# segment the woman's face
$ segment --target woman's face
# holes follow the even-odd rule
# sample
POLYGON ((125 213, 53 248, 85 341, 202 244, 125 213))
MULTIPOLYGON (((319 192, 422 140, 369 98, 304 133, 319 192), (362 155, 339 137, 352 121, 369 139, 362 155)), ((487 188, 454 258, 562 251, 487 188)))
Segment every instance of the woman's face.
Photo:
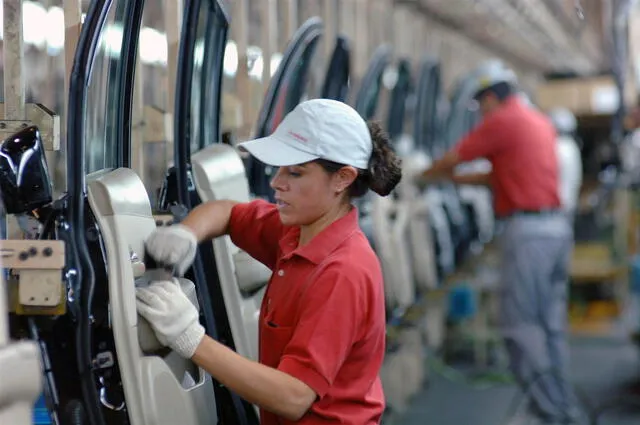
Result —
POLYGON ((275 196, 282 223, 290 226, 295 225, 304 226, 313 224, 331 211, 340 206, 346 190, 357 176, 357 171, 352 167, 344 167, 336 173, 328 173, 317 163, 312 162, 304 164, 284 167, 280 167, 271 182, 271 186, 275 191, 275 196))

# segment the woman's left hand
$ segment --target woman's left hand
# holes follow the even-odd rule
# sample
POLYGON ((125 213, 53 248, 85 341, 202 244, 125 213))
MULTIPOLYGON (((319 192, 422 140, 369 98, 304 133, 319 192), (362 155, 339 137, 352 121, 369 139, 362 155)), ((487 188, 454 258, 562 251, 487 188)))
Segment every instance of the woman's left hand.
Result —
POLYGON ((152 283, 147 287, 136 288, 136 302, 138 313, 146 319, 153 329, 159 341, 164 345, 169 347, 185 358, 191 358, 202 339, 205 333, 203 326, 199 322, 199 315, 197 310, 181 289, 178 282, 174 281, 157 281, 152 283))

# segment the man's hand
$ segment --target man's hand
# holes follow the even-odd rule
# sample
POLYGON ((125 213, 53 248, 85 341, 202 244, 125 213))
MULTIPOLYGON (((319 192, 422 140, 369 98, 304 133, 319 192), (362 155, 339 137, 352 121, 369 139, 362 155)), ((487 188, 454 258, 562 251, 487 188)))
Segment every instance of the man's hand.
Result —
POLYGON ((445 179, 450 180, 452 179, 455 166, 461 162, 455 150, 452 150, 447 153, 441 158, 433 163, 431 167, 418 174, 415 180, 416 184, 421 188, 429 184, 445 179))
POLYGON ((197 310, 181 289, 177 281, 157 281, 147 287, 136 288, 136 302, 138 313, 148 321, 155 333, 160 343, 171 348, 183 357, 188 358, 192 357, 205 334, 204 328, 199 322, 199 315, 197 310))
POLYGON ((441 181, 453 178, 453 170, 446 170, 436 169, 436 170, 432 167, 415 176, 414 178, 414 182, 420 189, 424 189, 427 186, 431 184, 435 184, 441 181))
POLYGON ((158 228, 147 238, 145 245, 148 253, 159 263, 169 266, 174 266, 181 277, 192 264, 196 254, 198 241, 194 233, 187 227, 181 224, 177 224, 171 226, 158 228))
POLYGON ((434 183, 434 179, 429 177, 422 173, 421 173, 414 176, 413 181, 415 185, 416 186, 421 190, 423 190, 429 185, 434 183))

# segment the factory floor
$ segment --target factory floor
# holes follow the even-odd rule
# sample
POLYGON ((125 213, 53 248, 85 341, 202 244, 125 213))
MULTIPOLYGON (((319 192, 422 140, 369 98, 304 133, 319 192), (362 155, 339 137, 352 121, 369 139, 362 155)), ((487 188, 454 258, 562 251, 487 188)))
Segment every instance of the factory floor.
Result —
MULTIPOLYGON (((635 394, 632 399, 638 401, 635 407, 615 408, 600 416, 597 425, 640 425, 640 394, 638 390, 640 379, 640 349, 626 338, 620 337, 597 338, 591 337, 571 337, 571 364, 572 380, 577 390, 585 396, 592 409, 618 396, 635 394)), ((392 422, 397 425, 499 425, 503 424, 511 402, 517 391, 514 385, 496 385, 490 388, 477 389, 463 383, 448 379, 437 373, 431 373, 427 387, 414 397, 406 413, 392 422)))

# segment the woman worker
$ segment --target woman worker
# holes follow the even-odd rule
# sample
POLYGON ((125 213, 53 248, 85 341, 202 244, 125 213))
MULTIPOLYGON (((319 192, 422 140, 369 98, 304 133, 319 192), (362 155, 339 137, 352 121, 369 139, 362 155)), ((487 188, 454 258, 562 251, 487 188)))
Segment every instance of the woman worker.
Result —
POLYGON ((400 161, 389 146, 387 137, 377 124, 367 124, 354 109, 343 103, 324 99, 314 99, 299 104, 269 137, 242 143, 241 147, 263 162, 279 168, 271 183, 277 202, 273 204, 260 200, 244 203, 216 201, 203 204, 194 209, 181 224, 157 229, 146 242, 149 253, 158 260, 175 265, 182 274, 193 261, 198 243, 226 234, 241 248, 273 270, 261 307, 259 326, 259 363, 246 359, 204 334, 197 311, 175 283, 167 281, 137 289, 138 312, 149 321, 159 340, 186 358, 190 358, 221 383, 246 400, 261 407, 261 425, 294 423, 305 424, 339 423, 365 425, 379 423, 384 409, 384 399, 379 374, 385 351, 385 311, 383 281, 380 264, 358 224, 358 213, 350 201, 371 189, 382 196, 388 195, 401 179, 400 161))

